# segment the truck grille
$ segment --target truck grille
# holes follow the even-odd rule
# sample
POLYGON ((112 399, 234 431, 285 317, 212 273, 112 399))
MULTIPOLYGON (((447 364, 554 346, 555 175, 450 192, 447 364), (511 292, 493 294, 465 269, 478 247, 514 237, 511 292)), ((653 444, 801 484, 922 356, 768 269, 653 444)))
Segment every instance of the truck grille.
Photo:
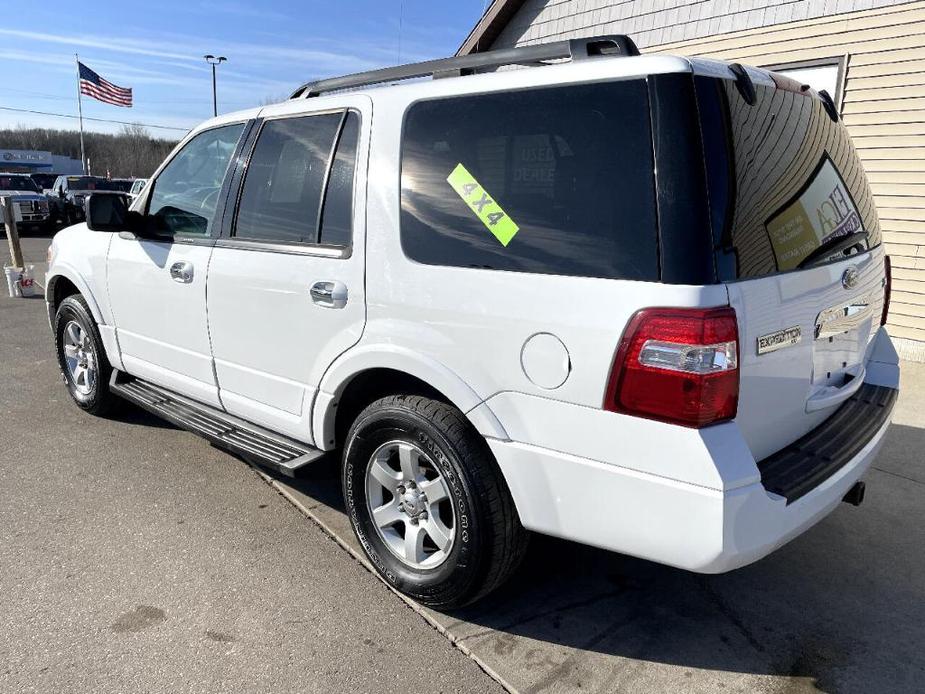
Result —
POLYGON ((43 204, 43 202, 38 200, 17 201, 24 223, 25 222, 31 222, 42 221, 46 219, 48 215, 48 209, 47 204, 43 204))

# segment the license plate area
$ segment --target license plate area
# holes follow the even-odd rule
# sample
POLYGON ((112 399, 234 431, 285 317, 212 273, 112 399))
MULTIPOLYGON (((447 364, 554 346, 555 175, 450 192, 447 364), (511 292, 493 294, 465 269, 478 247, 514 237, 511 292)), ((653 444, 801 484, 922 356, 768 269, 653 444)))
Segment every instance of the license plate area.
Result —
POLYGON ((852 373, 863 358, 872 327, 873 303, 870 297, 865 295, 857 297, 821 311, 816 318, 814 329, 813 356, 813 388, 833 386, 840 387, 853 377, 852 373))

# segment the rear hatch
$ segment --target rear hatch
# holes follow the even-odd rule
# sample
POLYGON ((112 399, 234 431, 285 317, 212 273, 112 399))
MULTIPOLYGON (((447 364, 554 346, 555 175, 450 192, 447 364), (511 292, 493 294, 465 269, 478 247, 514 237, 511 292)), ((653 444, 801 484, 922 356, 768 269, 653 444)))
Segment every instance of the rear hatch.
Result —
POLYGON ((885 287, 884 261, 877 215, 864 170, 833 104, 826 97, 785 77, 751 69, 734 72, 711 65, 713 74, 694 77, 705 157, 716 268, 719 280, 726 283, 739 326, 740 394, 736 420, 756 460, 760 460, 800 438, 830 416, 863 382, 867 348, 880 326, 885 287))

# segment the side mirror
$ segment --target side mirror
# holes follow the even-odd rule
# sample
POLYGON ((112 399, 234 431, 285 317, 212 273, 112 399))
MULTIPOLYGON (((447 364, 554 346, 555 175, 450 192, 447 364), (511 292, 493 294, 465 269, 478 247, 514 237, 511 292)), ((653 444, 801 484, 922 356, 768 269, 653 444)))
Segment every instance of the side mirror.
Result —
POLYGON ((85 201, 86 221, 88 228, 94 231, 111 232, 129 231, 137 234, 142 228, 143 217, 139 213, 129 211, 130 202, 128 196, 119 194, 90 194, 85 201))

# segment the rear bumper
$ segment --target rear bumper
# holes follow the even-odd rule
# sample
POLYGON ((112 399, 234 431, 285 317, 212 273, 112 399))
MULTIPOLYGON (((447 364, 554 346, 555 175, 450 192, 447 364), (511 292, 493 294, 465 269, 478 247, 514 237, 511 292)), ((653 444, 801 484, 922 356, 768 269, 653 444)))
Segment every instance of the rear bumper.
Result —
POLYGON ((833 475, 794 502, 766 490, 760 481, 727 491, 706 488, 516 442, 488 441, 510 487, 524 527, 535 531, 701 573, 720 573, 752 563, 791 540, 830 513, 869 467, 880 448, 890 420, 886 421, 862 449, 833 475))
POLYGON ((813 490, 852 461, 866 446, 889 420, 898 395, 897 389, 865 383, 861 388, 821 425, 782 450, 758 463, 763 488, 785 498, 790 505, 813 490))
MULTIPOLYGON (((535 531, 701 573, 720 573, 752 563, 796 537, 830 513, 868 469, 880 449, 891 420, 898 378, 895 366, 887 376, 858 390, 858 398, 872 398, 879 412, 859 410, 839 418, 839 412, 794 445, 759 464, 753 460, 734 422, 697 431, 666 426, 663 433, 646 430, 630 434, 617 419, 596 421, 597 439, 618 452, 606 462, 587 456, 561 452, 562 448, 528 444, 516 441, 523 422, 499 417, 514 441, 488 440, 505 476, 524 526, 535 531), (778 469, 803 472, 761 480, 765 463, 785 453, 789 456, 778 469), (686 466, 692 471, 687 480, 657 473, 662 469, 676 472, 686 466)), ((561 403, 557 420, 564 428, 570 421, 569 406, 561 403)), ((581 417, 613 415, 593 415, 586 408, 581 417)), ((518 404, 530 408, 522 399, 518 404)))

